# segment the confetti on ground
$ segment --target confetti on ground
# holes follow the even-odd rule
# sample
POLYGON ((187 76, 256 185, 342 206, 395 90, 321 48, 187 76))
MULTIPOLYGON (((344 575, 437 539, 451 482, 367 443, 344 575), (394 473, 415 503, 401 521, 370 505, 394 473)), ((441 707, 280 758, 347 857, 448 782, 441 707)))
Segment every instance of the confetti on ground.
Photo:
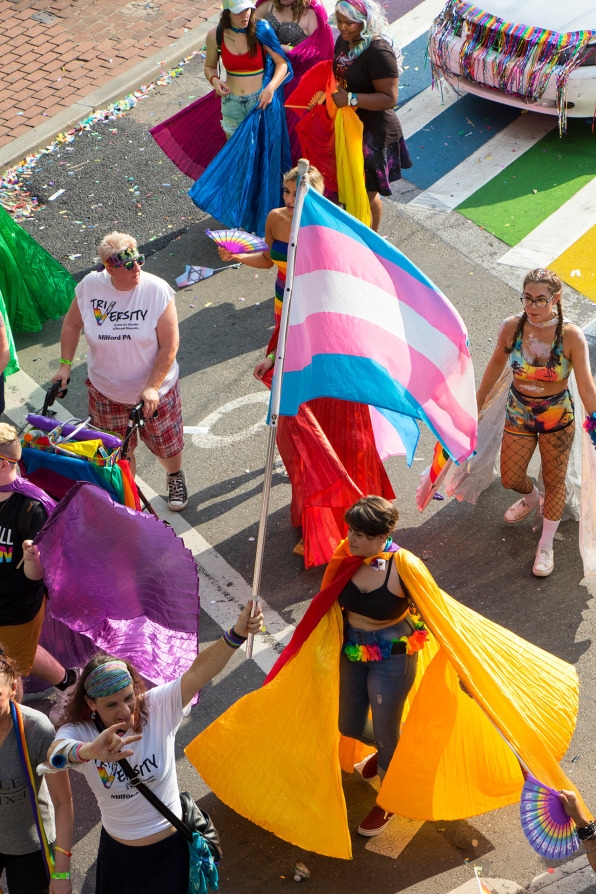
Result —
MULTIPOLYGON (((17 221, 33 217, 34 213, 40 206, 36 198, 31 196, 22 183, 41 158, 52 153, 65 144, 73 142, 77 134, 86 130, 102 138, 95 129, 98 125, 114 121, 122 117, 141 100, 148 98, 149 94, 158 87, 167 86, 183 73, 183 67, 196 57, 202 55, 198 51, 194 52, 180 61, 176 67, 167 72, 163 71, 158 79, 148 85, 143 85, 123 99, 110 104, 106 109, 95 111, 67 132, 59 133, 51 144, 33 154, 27 156, 18 164, 0 174, 0 205, 17 221)), ((65 190, 59 190, 50 200, 57 198, 65 190)), ((109 133, 117 133, 112 128, 109 133)))

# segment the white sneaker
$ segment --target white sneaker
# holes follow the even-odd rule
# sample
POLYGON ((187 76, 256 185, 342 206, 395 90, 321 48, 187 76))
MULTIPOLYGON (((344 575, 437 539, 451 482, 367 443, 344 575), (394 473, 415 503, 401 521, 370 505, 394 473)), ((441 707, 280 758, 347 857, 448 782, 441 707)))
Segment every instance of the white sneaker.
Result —
POLYGON ((55 697, 54 704, 49 713, 49 718, 56 729, 63 723, 63 716, 66 705, 79 680, 81 672, 79 668, 73 668, 76 674, 76 678, 74 683, 62 691, 54 686, 54 693, 55 697))
POLYGON ((524 520, 532 511, 535 507, 527 504, 524 498, 521 498, 509 507, 504 514, 504 519, 507 524, 515 524, 524 520))
POLYGON ((554 569, 554 550, 547 550, 542 548, 538 548, 532 570, 534 575, 538 577, 546 577, 550 575, 554 569))

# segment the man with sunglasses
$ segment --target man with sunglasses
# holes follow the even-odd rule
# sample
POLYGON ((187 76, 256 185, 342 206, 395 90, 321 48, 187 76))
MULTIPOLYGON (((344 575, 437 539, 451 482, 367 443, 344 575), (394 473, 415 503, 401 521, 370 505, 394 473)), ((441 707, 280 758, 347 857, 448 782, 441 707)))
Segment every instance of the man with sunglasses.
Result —
MULTIPOLYGON (((176 356, 179 344, 179 334, 174 292, 163 279, 141 270, 145 260, 138 250, 136 240, 128 234, 113 232, 104 237, 98 250, 103 269, 88 274, 76 287, 74 300, 64 319, 61 336, 60 371, 52 378, 66 388, 81 334, 84 329, 87 342, 88 392, 89 414, 95 426, 125 436, 131 409, 142 400, 145 423, 139 435, 167 471, 168 507, 174 511, 184 510, 188 502, 185 478, 182 470, 183 428, 176 356)), ((136 471, 135 449, 138 437, 135 431, 129 442, 129 454, 132 474, 136 471)))

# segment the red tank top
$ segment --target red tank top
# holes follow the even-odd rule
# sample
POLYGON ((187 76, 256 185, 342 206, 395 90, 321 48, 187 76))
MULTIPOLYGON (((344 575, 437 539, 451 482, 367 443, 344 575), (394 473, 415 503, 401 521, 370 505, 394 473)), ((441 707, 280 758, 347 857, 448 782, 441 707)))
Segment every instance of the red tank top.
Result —
POLYGON ((246 77, 260 75, 264 74, 264 49, 259 42, 257 53, 252 57, 248 51, 243 54, 232 54, 225 45, 225 41, 222 41, 221 50, 221 60, 228 74, 237 77, 246 77))

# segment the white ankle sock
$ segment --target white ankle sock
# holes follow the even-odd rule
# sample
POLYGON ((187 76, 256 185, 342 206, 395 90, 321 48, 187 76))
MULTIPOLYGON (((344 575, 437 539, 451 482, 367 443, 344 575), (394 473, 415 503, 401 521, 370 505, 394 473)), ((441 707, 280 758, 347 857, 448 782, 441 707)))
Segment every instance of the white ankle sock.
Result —
POLYGON ((540 496, 538 489, 536 485, 534 485, 533 489, 530 493, 523 496, 523 498, 527 506, 534 507, 538 505, 540 496))
POLYGON ((554 536, 560 523, 560 520, 554 521, 544 518, 542 532, 538 547, 539 549, 552 550, 553 548, 554 536))

